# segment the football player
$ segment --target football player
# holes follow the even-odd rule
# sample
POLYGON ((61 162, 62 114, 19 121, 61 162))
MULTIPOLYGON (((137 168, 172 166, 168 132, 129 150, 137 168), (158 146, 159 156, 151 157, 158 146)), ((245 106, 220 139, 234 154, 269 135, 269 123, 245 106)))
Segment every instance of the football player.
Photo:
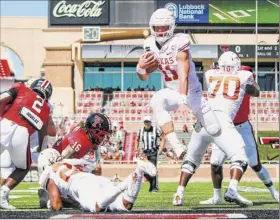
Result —
POLYGON ((50 109, 47 100, 49 100, 52 94, 52 88, 51 83, 47 80, 43 79, 36 82, 36 83, 29 88, 22 83, 16 83, 10 90, 1 93, 0 100, 0 109, 4 111, 0 114, 2 115, 0 123, 1 129, 0 128, 1 138, 0 142, 1 146, 1 155, 5 149, 9 152, 12 161, 16 168, 8 177, 0 190, 0 208, 5 209, 14 209, 14 207, 8 204, 7 199, 10 191, 21 182, 29 170, 31 165, 30 142, 30 137, 34 132, 38 131, 39 137, 39 146, 42 146, 43 139, 46 135, 50 109))
POLYGON ((190 48, 190 40, 187 34, 179 33, 174 35, 175 23, 175 19, 172 13, 167 9, 162 8, 155 11, 152 15, 150 21, 151 36, 144 40, 144 48, 145 52, 140 58, 137 67, 137 71, 138 77, 142 80, 147 80, 150 73, 146 71, 149 67, 153 66, 155 62, 158 62, 158 67, 162 74, 166 88, 162 89, 155 93, 151 100, 150 104, 158 124, 172 146, 178 158, 181 160, 185 153, 185 149, 177 137, 174 131, 174 125, 169 112, 172 111, 177 110, 181 104, 188 106, 199 121, 210 135, 217 135, 220 131, 220 124, 211 108, 203 96, 201 83, 200 83, 195 70, 195 65, 192 59, 190 48))
MULTIPOLYGON (((93 113, 88 116, 85 122, 81 122, 80 124, 75 127, 71 129, 69 133, 61 139, 60 139, 54 144, 52 148, 56 150, 61 154, 62 158, 73 158, 80 159, 84 157, 89 151, 94 150, 95 154, 95 161, 93 161, 95 167, 94 172, 97 175, 101 175, 102 170, 101 169, 100 161, 101 157, 99 146, 104 140, 106 136, 111 134, 111 122, 109 118, 105 114, 99 113, 93 113)), ((38 193, 40 201, 40 207, 42 208, 46 207, 49 196, 44 189, 39 189, 38 193)), ((43 150, 41 154, 45 153, 43 150)))
MULTIPOLYGON (((6 180, 9 175, 15 170, 15 165, 12 163, 11 158, 8 151, 6 149, 0 156, 0 164, 1 162, 0 169, 0 185, 2 186, 6 180)), ((47 140, 46 137, 48 136, 43 137, 43 140, 42 147, 40 147, 39 146, 38 132, 36 130, 30 137, 31 158, 33 162, 37 162, 38 154, 39 154, 38 150, 41 148, 41 149, 45 149, 47 144, 47 140)), ((55 125, 52 118, 53 108, 49 100, 45 100, 47 101, 50 107, 50 114, 48 122, 47 135, 50 136, 56 136, 56 130, 55 125)), ((31 79, 26 82, 26 86, 30 87, 33 83, 35 84, 45 79, 31 79)), ((7 110, 9 106, 7 104, 7 110)))
POLYGON ((87 169, 87 163, 83 164, 81 159, 78 164, 76 159, 69 159, 60 161, 59 153, 53 149, 48 149, 39 155, 39 170, 43 171, 40 176, 40 186, 46 190, 47 190, 50 196, 50 200, 47 205, 49 209, 58 211, 62 209, 61 197, 67 197, 77 201, 80 205, 80 207, 86 211, 94 212, 115 211, 128 211, 132 209, 133 205, 136 200, 142 184, 144 173, 154 176, 156 175, 156 167, 145 158, 137 158, 138 165, 135 171, 131 174, 122 182, 115 186, 109 179, 89 173, 87 169))
MULTIPOLYGON (((269 190, 273 198, 279 203, 279 192, 275 188, 272 182, 269 174, 266 168, 262 166, 260 162, 258 149, 257 144, 254 137, 253 128, 249 121, 250 105, 250 96, 247 94, 245 94, 243 100, 237 113, 233 121, 234 125, 237 130, 242 137, 245 143, 245 151, 248 159, 248 163, 250 167, 254 170, 259 178, 269 190)), ((227 158, 224 152, 220 150, 217 146, 213 144, 212 146, 211 163, 211 171, 212 181, 214 188, 214 193, 213 197, 205 201, 201 201, 200 204, 213 204, 211 205, 219 204, 223 201, 221 189, 223 177, 223 166, 224 162, 227 158)), ((241 70, 246 70, 252 72, 252 68, 248 66, 241 66, 241 70)))
POLYGON ((241 206, 251 206, 252 202, 239 195, 237 191, 238 184, 244 172, 246 171, 248 163, 245 151, 245 144, 241 136, 236 129, 232 121, 234 118, 246 93, 252 96, 259 96, 259 88, 255 81, 252 73, 248 71, 240 71, 240 59, 235 53, 228 51, 221 55, 219 59, 219 69, 214 70, 210 70, 205 73, 208 89, 208 101, 218 118, 222 127, 222 131, 220 135, 215 137, 209 135, 199 123, 196 123, 188 148, 187 159, 183 162, 182 167, 181 175, 177 192, 174 196, 173 201, 173 205, 183 205, 185 187, 196 170, 199 166, 201 162, 209 144, 214 143, 223 151, 232 162, 230 170, 230 181, 229 186, 224 196, 225 200, 229 202, 234 202, 241 206))

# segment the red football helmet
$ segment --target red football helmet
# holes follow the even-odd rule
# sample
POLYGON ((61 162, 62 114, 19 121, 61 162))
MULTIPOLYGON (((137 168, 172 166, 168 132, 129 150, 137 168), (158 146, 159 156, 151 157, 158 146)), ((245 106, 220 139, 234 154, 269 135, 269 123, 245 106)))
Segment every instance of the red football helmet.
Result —
POLYGON ((89 115, 87 119, 86 118, 85 126, 92 143, 98 145, 102 143, 107 135, 111 133, 111 124, 110 120, 105 114, 99 113, 91 113, 93 114, 89 115))
POLYGON ((241 70, 253 72, 253 68, 249 66, 247 66, 241 65, 241 70))

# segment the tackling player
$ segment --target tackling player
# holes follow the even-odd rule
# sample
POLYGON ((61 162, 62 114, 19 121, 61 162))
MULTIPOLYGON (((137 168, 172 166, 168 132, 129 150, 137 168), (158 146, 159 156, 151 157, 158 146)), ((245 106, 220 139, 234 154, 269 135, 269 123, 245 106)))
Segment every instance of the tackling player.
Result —
POLYGON ((110 180, 104 177, 95 175, 91 173, 88 173, 87 164, 83 164, 82 160, 78 162, 74 159, 69 159, 60 161, 59 153, 53 149, 48 149, 44 153, 40 154, 39 159, 40 163, 38 168, 43 171, 40 176, 40 186, 46 190, 47 190, 50 196, 49 208, 58 211, 62 209, 61 197, 66 197, 70 198, 78 202, 85 211, 95 212, 114 211, 128 211, 132 209, 133 205, 136 200, 142 184, 144 173, 154 176, 156 175, 156 167, 146 159, 142 158, 137 158, 138 165, 135 171, 122 182, 115 186, 110 180), (50 165, 50 161, 55 162, 50 165))
MULTIPOLYGON (((107 135, 110 135, 111 131, 111 122, 109 118, 105 114, 99 113, 93 113, 89 115, 85 122, 82 122, 78 125, 70 130, 70 132, 66 136, 59 140, 54 144, 52 148, 56 150, 61 154, 62 158, 73 158, 80 159, 84 157, 90 150, 94 150, 95 154, 95 161, 92 161, 95 167, 94 172, 97 175, 101 175, 102 170, 101 169, 100 160, 101 158, 99 146, 104 140, 107 135)), ((49 197, 44 189, 39 189, 38 193, 40 201, 40 207, 42 208, 46 207, 49 197)), ((45 154, 43 150, 41 154, 45 154)), ((39 173, 41 172, 39 169, 39 173)))
POLYGON ((240 59, 235 53, 228 51, 221 55, 219 62, 219 69, 215 70, 210 70, 205 73, 208 89, 208 101, 215 112, 219 120, 223 130, 219 136, 213 137, 206 133, 205 129, 201 127, 200 123, 196 123, 188 148, 187 159, 183 162, 182 167, 181 175, 177 192, 174 196, 173 203, 175 205, 183 205, 185 187, 200 164, 209 144, 214 143, 223 151, 232 162, 230 170, 230 184, 224 196, 226 201, 230 202, 234 202, 241 206, 249 206, 253 204, 238 194, 237 190, 238 184, 243 174, 247 168, 247 159, 245 151, 245 144, 241 136, 237 131, 232 121, 234 118, 239 108, 244 96, 245 92, 252 96, 259 96, 259 86, 255 83, 252 72, 246 71, 240 71, 240 59))
POLYGON ((16 83, 10 90, 1 93, 0 100, 0 109, 3 110, 0 123, 1 129, 0 128, 1 138, 0 142, 1 146, 1 155, 5 149, 9 152, 11 159, 16 168, 9 176, 0 190, 0 208, 5 209, 14 209, 14 207, 8 204, 7 199, 10 191, 21 182, 29 170, 31 164, 30 143, 29 139, 32 134, 37 131, 39 132, 39 146, 42 146, 43 138, 47 133, 47 129, 49 114, 50 110, 46 100, 49 100, 52 94, 52 88, 51 83, 47 80, 43 79, 38 81, 30 88, 21 83, 16 83))
POLYGON ((157 122, 166 136, 173 148, 178 158, 181 159, 185 153, 185 149, 177 137, 174 131, 174 125, 169 112, 172 111, 177 110, 181 104, 188 106, 199 121, 210 135, 217 135, 220 131, 220 124, 211 108, 208 104, 202 93, 202 87, 195 70, 195 65, 192 59, 190 48, 190 40, 188 35, 182 33, 174 34, 175 24, 175 19, 172 13, 167 9, 162 8, 155 11, 151 16, 150 23, 151 36, 144 40, 144 48, 145 52, 140 58, 137 67, 137 71, 138 77, 142 80, 147 80, 150 73, 148 69, 158 63, 158 67, 162 74, 166 88, 162 89, 155 93, 151 100, 150 104, 157 122))
MULTIPOLYGON (((279 192, 275 188, 272 182, 269 174, 266 168, 262 166, 260 162, 258 149, 257 144, 254 137, 253 128, 249 121, 250 105, 250 96, 245 93, 243 100, 237 113, 233 121, 235 127, 239 133, 242 137, 245 143, 245 151, 248 159, 248 163, 250 167, 254 170, 259 178, 269 190, 273 198, 279 203, 279 192)), ((224 152, 221 151, 217 146, 213 144, 212 146, 211 165, 211 171, 212 181, 214 188, 214 193, 213 197, 205 201, 201 201, 200 204, 220 204, 222 201, 222 194, 221 190, 223 177, 223 166, 224 162, 227 158, 224 152)), ((252 72, 252 68, 248 66, 241 66, 241 70, 246 70, 252 72)))

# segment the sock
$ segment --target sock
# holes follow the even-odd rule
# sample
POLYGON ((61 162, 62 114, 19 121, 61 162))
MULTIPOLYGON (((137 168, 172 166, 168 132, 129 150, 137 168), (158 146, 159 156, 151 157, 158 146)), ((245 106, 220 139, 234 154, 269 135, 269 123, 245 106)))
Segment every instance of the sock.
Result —
POLYGON ((125 190, 124 194, 123 199, 133 204, 137 198, 138 195, 141 188, 143 177, 143 171, 137 168, 134 173, 130 174, 130 175, 127 179, 127 190, 125 190))
POLYGON ((213 189, 214 193, 214 198, 222 198, 222 192, 220 188, 215 188, 213 189))
POLYGON ((179 185, 177 189, 177 194, 181 195, 185 195, 184 194, 185 187, 180 185, 179 185))
MULTIPOLYGON (((271 181, 270 176, 267 170, 262 166, 261 170, 258 172, 256 172, 256 173, 259 178, 265 185, 270 184, 271 184, 271 181)), ((267 187, 269 187, 268 185, 267 187)))
POLYGON ((10 188, 5 185, 4 184, 1 188, 1 191, 2 189, 5 193, 9 193, 10 192, 10 188))
POLYGON ((229 188, 230 188, 235 191, 237 191, 238 185, 239 182, 237 180, 233 179, 230 180, 229 188))
POLYGON ((269 190, 271 194, 275 194, 276 193, 276 189, 275 189, 274 185, 272 185, 268 187, 269 190))

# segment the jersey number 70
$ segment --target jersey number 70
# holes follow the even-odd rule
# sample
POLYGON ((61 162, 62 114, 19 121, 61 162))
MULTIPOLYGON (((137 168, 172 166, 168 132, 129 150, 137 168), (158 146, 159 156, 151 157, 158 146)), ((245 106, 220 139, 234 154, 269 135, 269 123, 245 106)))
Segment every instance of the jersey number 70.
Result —
POLYGON ((223 88, 222 89, 223 97, 227 99, 233 100, 237 100, 239 96, 240 86, 240 81, 238 77, 236 76, 210 76, 209 79, 209 84, 211 85, 209 89, 208 94, 209 98, 215 98, 220 88, 220 87, 222 83, 223 88))

